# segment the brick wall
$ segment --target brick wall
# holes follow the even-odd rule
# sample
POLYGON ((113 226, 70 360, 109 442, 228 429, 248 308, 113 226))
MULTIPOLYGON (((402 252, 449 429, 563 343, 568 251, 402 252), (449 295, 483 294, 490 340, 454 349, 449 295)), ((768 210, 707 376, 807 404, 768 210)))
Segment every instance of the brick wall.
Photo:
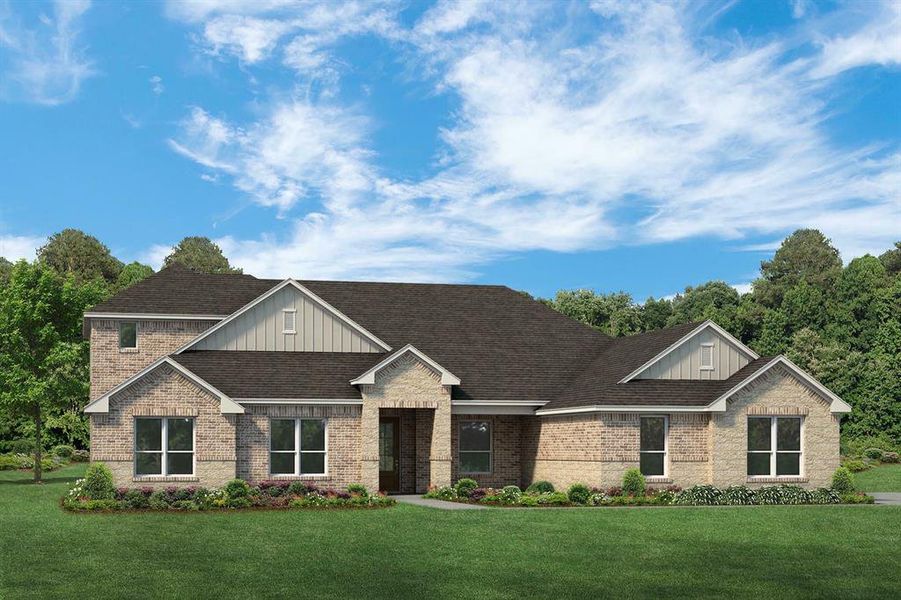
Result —
POLYGON ((237 415, 237 466, 238 477, 255 482, 273 478, 269 472, 270 418, 297 418, 306 417, 327 419, 327 476, 278 477, 278 479, 297 479, 316 482, 323 487, 343 488, 352 483, 360 483, 360 436, 361 410, 359 406, 264 405, 247 405, 243 415, 237 415))
POLYGON ((713 484, 722 487, 730 485, 771 485, 771 481, 761 480, 749 481, 747 477, 747 418, 749 414, 765 416, 788 415, 803 415, 802 456, 804 476, 792 481, 811 487, 829 486, 834 471, 839 465, 839 416, 831 414, 829 403, 796 379, 794 374, 778 365, 731 398, 727 411, 715 415, 712 422, 711 467, 713 484))
POLYGON ((113 472, 118 486, 160 486, 171 485, 175 482, 191 482, 184 485, 220 486, 235 476, 235 439, 236 415, 221 415, 219 400, 167 365, 162 365, 127 388, 112 396, 108 414, 91 414, 91 460, 105 462, 113 472), (134 419, 141 416, 150 417, 193 417, 195 421, 195 475, 190 477, 142 478, 134 477, 134 419))
POLYGON ((534 417, 526 417, 514 415, 453 415, 451 423, 452 473, 452 483, 463 477, 472 478, 484 487, 502 487, 506 485, 521 485, 522 481, 521 457, 522 423, 524 419, 534 419, 534 417), (460 422, 469 420, 486 421, 491 422, 492 446, 492 465, 490 474, 472 474, 462 473, 460 469, 459 439, 460 429, 460 422))
POLYGON ((147 366, 162 356, 170 354, 213 325, 215 321, 203 320, 178 320, 166 321, 154 320, 137 322, 137 348, 120 350, 118 346, 118 327, 120 321, 91 319, 90 344, 90 399, 95 399, 147 366))

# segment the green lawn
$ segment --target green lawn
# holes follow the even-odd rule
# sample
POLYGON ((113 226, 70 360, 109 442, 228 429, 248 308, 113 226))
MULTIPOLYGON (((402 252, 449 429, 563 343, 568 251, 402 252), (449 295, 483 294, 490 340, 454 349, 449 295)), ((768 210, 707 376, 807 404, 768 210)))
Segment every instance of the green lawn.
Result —
POLYGON ((791 597, 884 598, 895 596, 901 587, 901 507, 878 506, 748 507, 613 509, 499 509, 450 512, 407 506, 372 511, 157 514, 69 514, 58 508, 57 499, 83 467, 71 467, 49 475, 43 487, 27 484, 28 474, 0 472, 0 598, 208 597, 213 598, 319 597, 360 598, 553 598, 654 597, 773 598, 791 597))
POLYGON ((888 464, 875 467, 865 471, 854 474, 856 483, 859 488, 868 492, 901 492, 901 464, 888 464))

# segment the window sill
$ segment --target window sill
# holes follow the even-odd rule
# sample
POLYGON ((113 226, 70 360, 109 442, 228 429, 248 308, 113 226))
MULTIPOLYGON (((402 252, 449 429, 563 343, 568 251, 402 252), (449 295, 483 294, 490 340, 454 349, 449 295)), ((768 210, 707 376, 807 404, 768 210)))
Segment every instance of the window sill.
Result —
POLYGON ((136 347, 132 348, 119 348, 119 353, 136 353, 140 350, 136 347))
POLYGON ((173 475, 169 476, 155 475, 148 475, 144 476, 134 476, 132 482, 195 482, 199 481, 199 477, 192 475, 173 475))
POLYGON ((653 483, 664 483, 668 484, 673 483, 673 479, 669 477, 665 476, 646 476, 645 479, 646 483, 652 484, 653 483))
POLYGON ((805 483, 809 482, 809 478, 802 476, 748 476, 746 480, 747 483, 805 483))
POLYGON ((270 474, 270 479, 274 481, 282 480, 289 481, 306 481, 325 480, 330 478, 329 474, 306 475, 278 475, 270 474))

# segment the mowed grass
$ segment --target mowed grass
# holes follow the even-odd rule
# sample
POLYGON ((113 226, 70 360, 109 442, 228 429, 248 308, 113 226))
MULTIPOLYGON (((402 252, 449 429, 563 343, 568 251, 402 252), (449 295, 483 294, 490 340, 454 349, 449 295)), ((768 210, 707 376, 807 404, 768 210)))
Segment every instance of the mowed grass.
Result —
POLYGON ((50 473, 44 486, 28 485, 28 474, 0 472, 0 598, 327 598, 664 598, 891 598, 901 589, 901 507, 874 506, 552 509, 500 509, 452 512, 406 506, 380 510, 319 512, 309 511, 167 514, 71 514, 59 509, 58 499, 83 466, 50 473))
POLYGON ((854 474, 856 484, 859 488, 868 492, 901 492, 901 464, 886 464, 880 466, 874 467, 868 470, 854 474))

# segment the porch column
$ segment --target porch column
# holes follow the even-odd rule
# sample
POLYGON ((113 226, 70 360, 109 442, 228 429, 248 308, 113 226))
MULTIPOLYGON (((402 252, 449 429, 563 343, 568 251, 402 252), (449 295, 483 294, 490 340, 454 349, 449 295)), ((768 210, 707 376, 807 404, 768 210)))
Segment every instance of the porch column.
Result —
POLYGON ((361 415, 361 472, 360 481, 369 491, 379 491, 379 408, 376 402, 364 402, 361 415))
POLYGON ((434 410, 430 454, 430 485, 436 487, 451 486, 451 408, 448 389, 447 398, 439 402, 434 410))

